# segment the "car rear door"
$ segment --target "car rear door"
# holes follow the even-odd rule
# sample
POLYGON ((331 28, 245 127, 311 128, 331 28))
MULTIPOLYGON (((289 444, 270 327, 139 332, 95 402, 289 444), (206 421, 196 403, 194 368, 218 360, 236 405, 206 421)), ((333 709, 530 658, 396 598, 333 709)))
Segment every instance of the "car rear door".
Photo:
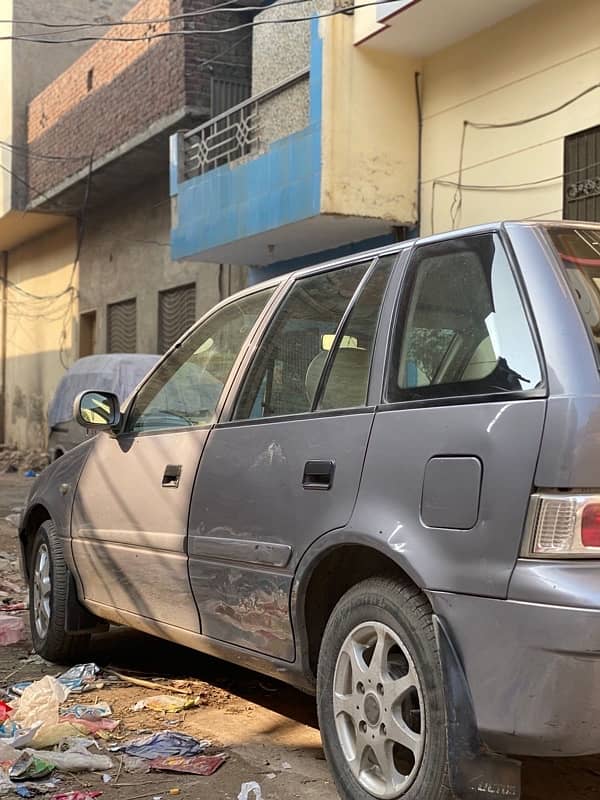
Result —
POLYGON ((157 623, 199 632, 198 614, 189 586, 187 547, 188 513, 197 467, 231 375, 247 337, 275 289, 268 287, 233 300, 218 308, 171 351, 142 386, 131 404, 123 431, 117 436, 98 434, 77 486, 72 519, 72 545, 74 558, 86 603, 105 617, 135 625, 146 619, 146 627, 157 623))
POLYGON ((286 660, 295 658, 289 609, 291 585, 295 567, 309 544, 327 531, 345 526, 352 514, 374 412, 366 403, 370 365, 381 304, 395 255, 376 260, 370 259, 296 278, 260 342, 230 413, 211 431, 193 490, 189 532, 190 576, 204 634, 286 660))
POLYGON ((414 248, 389 330, 383 332, 379 374, 388 373, 380 388, 384 398, 376 413, 352 527, 379 539, 382 547, 389 548, 419 585, 435 590, 505 597, 519 550, 539 453, 546 406, 546 390, 543 367, 520 278, 499 233, 488 232, 421 244, 414 248))

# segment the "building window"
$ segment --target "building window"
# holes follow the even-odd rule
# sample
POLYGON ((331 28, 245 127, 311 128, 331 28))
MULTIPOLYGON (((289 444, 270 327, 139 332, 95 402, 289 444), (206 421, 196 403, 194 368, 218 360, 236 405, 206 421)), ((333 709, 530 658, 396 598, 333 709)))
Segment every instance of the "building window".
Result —
POLYGON ((592 128, 569 136, 565 138, 564 190, 564 218, 593 222, 600 222, 600 126, 592 128))
POLYGON ((136 352, 137 338, 137 322, 136 299, 128 300, 108 305, 107 310, 107 353, 128 352, 136 352))
POLYGON ((164 353, 196 322, 196 284, 191 284, 164 291, 159 293, 158 336, 158 353, 164 353))
POLYGON ((80 314, 79 337, 79 358, 94 354, 96 350, 96 311, 90 311, 80 314))

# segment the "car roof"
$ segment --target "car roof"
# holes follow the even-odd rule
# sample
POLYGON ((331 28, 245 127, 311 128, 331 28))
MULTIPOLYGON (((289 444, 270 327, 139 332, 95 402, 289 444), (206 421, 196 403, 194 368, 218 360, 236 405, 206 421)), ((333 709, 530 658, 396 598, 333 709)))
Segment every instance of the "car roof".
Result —
POLYGON ((566 227, 588 228, 600 231, 600 224, 570 220, 506 220, 486 223, 454 230, 413 238, 372 249, 361 251, 339 258, 316 263, 255 284, 227 298, 225 302, 230 301, 257 291, 271 287, 276 287, 287 281, 294 280, 300 277, 325 271, 347 264, 396 253, 412 247, 416 244, 427 244, 445 241, 467 235, 473 235, 498 231, 505 227, 527 227, 531 228, 566 227))

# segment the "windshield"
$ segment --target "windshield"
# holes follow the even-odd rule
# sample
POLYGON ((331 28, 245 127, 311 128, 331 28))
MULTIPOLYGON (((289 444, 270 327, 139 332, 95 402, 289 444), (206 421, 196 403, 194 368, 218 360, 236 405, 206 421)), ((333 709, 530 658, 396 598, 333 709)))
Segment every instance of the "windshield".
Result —
POLYGON ((600 348, 600 228, 580 228, 558 227, 548 229, 551 240, 561 259, 570 285, 583 318, 596 343, 600 348))

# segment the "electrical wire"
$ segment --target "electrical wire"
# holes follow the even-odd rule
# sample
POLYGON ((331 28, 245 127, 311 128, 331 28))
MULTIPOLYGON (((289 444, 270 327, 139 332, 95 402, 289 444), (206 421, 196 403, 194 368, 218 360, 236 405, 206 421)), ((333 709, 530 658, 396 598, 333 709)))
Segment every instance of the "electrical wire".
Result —
POLYGON ((520 119, 502 123, 486 123, 464 120, 460 146, 458 174, 456 189, 450 209, 450 214, 452 229, 456 229, 462 206, 463 199, 462 194, 464 188, 462 180, 464 169, 464 158, 466 142, 466 136, 468 128, 483 130, 505 129, 529 124, 551 116, 563 110, 592 92, 600 88, 600 82, 596 82, 558 106, 527 118, 520 119))
POLYGON ((89 157, 89 154, 78 156, 57 155, 37 153, 27 147, 13 144, 0 140, 0 148, 11 151, 23 154, 34 159, 53 161, 88 161, 89 157))
MULTIPOLYGON (((114 21, 98 21, 54 23, 35 20, 0 20, 0 24, 15 25, 35 25, 45 29, 61 29, 66 32, 79 29, 119 27, 141 25, 156 25, 198 18, 216 13, 228 13, 261 12, 267 10, 272 6, 265 4, 231 6, 231 0, 226 0, 209 8, 196 11, 182 12, 181 14, 145 19, 122 19, 114 21)), ((277 8, 302 4, 306 4, 309 0, 279 0, 277 8)), ((376 5, 385 3, 390 0, 377 0, 376 5)))
MULTIPOLYGON (((577 168, 552 176, 532 181, 510 184, 463 184, 445 179, 440 179, 436 178, 431 181, 432 185, 432 191, 430 215, 430 224, 432 234, 435 230, 435 204, 436 188, 439 186, 458 189, 459 185, 462 191, 485 192, 506 192, 531 189, 564 179, 564 178, 596 167, 600 167, 600 161, 596 161, 583 167, 577 168)), ((543 214, 554 213, 554 210, 543 214)), ((524 219, 535 218, 533 217, 528 217, 524 219)))
POLYGON ((387 0, 371 0, 367 2, 357 4, 350 8, 340 8, 318 14, 280 19, 255 20, 226 28, 205 29, 201 30, 189 29, 151 33, 145 35, 132 37, 124 36, 86 36, 68 39, 51 39, 33 38, 18 35, 0 36, 0 41, 22 41, 41 44, 62 44, 81 43, 98 41, 109 42, 143 42, 175 36, 184 36, 211 35, 227 34, 246 29, 252 29, 265 25, 285 25, 342 15, 347 15, 357 9, 375 6, 387 0))

